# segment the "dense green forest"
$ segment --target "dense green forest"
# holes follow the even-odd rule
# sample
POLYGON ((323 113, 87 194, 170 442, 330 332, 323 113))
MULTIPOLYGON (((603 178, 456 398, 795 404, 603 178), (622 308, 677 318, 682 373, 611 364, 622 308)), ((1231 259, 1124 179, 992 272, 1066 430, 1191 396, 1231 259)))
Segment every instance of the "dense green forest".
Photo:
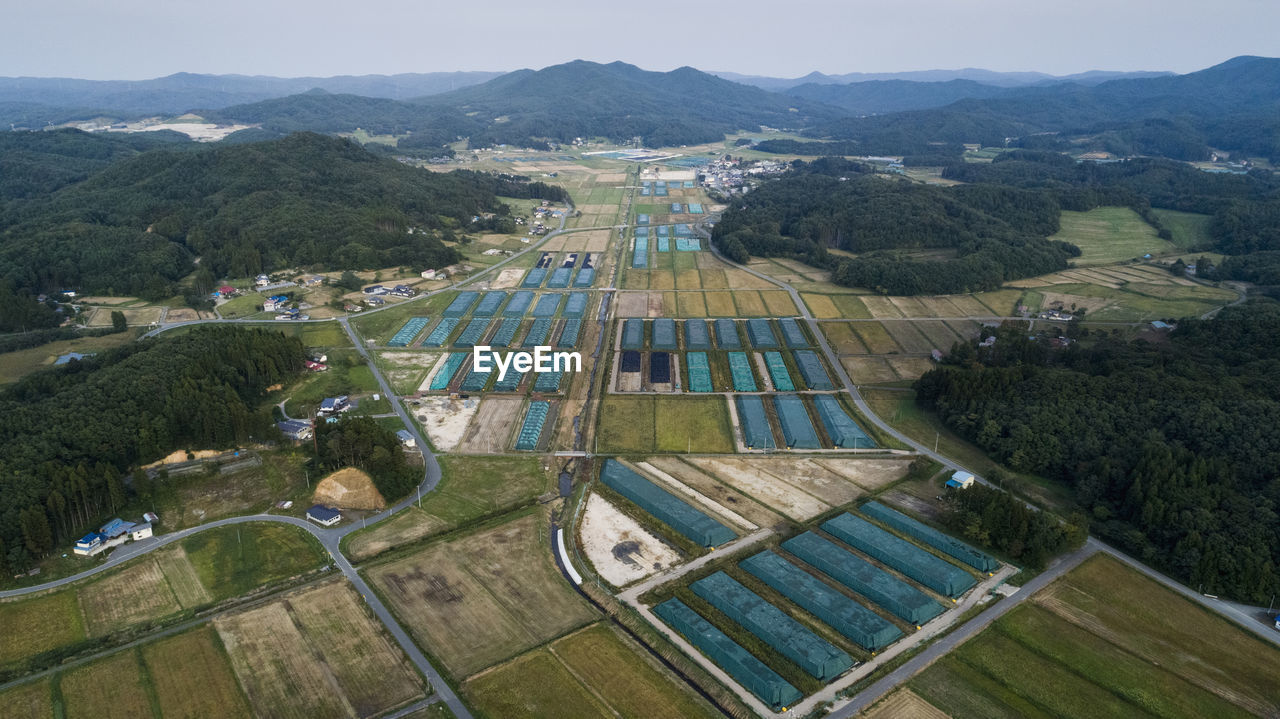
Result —
POLYGON ((257 410, 270 385, 292 380, 301 373, 306 357, 301 341, 273 331, 205 325, 182 335, 129 344, 55 370, 35 373, 0 392, 0 570, 21 570, 59 544, 72 540, 126 503, 125 474, 176 449, 222 448, 276 435, 271 413, 257 410))
POLYGON ((293 266, 363 269, 400 265, 423 267, 442 266, 457 261, 459 255, 441 242, 457 238, 475 214, 510 212, 495 194, 565 200, 564 190, 518 177, 469 172, 441 174, 421 170, 369 152, 346 140, 305 133, 266 142, 213 147, 186 143, 173 149, 135 144, 69 130, 56 132, 0 134, 29 163, 23 170, 39 191, 24 192, 19 184, 0 193, 0 281, 34 292, 71 288, 93 293, 138 294, 151 298, 172 296, 199 256, 201 269, 213 277, 242 276, 293 266))
POLYGON ((950 365, 927 373, 915 384, 919 403, 937 413, 948 426, 1015 470, 1039 474, 1071 483, 1078 503, 1090 513, 1093 531, 1200 590, 1264 604, 1279 589, 1280 483, 1280 442, 1274 430, 1280 418, 1280 303, 1259 301, 1225 308, 1214 320, 1183 319, 1165 343, 1125 342, 1108 336, 1053 353, 1015 326, 1000 329, 993 347, 957 346, 949 359, 950 365))
POLYGON ((1080 251, 1072 245, 1045 239, 1057 229, 1061 206, 1052 192, 982 184, 944 189, 867 173, 859 164, 833 158, 797 164, 791 172, 735 199, 713 231, 713 242, 727 257, 742 262, 748 255, 790 256, 833 271, 833 281, 842 285, 866 287, 890 294, 938 294, 991 289, 1008 280, 1060 270, 1080 251), (832 248, 858 253, 856 261, 829 253, 832 248))
MULTIPOLYGON (((1088 534, 1088 519, 1083 516, 1073 516, 1066 524, 1048 513, 1028 507, 1024 501, 1003 490, 975 483, 966 489, 948 490, 945 495, 945 523, 950 530, 983 547, 992 548, 1027 568, 1038 570, 1044 568, 1050 559, 1064 552, 1083 546, 1088 534)), ((986 479, 999 483, 996 469, 986 479)))
POLYGON ((399 439, 394 432, 368 417, 345 417, 337 423, 319 423, 316 428, 316 444, 321 462, 327 467, 334 470, 344 467, 357 467, 369 473, 382 497, 391 503, 406 495, 415 488, 422 477, 422 470, 409 465, 399 439))

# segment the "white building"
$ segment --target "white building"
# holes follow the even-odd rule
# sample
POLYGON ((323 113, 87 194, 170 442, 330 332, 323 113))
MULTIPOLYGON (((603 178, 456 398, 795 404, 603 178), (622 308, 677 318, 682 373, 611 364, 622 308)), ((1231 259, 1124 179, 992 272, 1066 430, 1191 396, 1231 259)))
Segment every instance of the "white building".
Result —
POLYGON ((974 475, 968 472, 957 470, 945 484, 946 487, 960 489, 966 489, 974 483, 975 479, 974 475))

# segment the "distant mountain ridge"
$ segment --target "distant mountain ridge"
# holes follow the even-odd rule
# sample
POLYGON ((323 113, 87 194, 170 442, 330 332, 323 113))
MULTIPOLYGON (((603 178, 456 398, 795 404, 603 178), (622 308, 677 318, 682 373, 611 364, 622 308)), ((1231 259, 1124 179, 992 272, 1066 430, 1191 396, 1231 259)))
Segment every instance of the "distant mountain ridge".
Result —
POLYGON ((711 71, 711 74, 733 81, 775 91, 784 91, 806 84, 841 85, 873 81, 900 81, 936 83, 963 80, 1001 87, 1015 87, 1061 83, 1095 84, 1110 80, 1165 76, 1174 74, 1166 71, 1114 71, 1096 70, 1060 76, 1039 72, 1011 72, 995 71, 978 68, 964 68, 876 73, 855 72, 831 75, 815 71, 798 78, 784 78, 741 74, 724 71, 711 71))

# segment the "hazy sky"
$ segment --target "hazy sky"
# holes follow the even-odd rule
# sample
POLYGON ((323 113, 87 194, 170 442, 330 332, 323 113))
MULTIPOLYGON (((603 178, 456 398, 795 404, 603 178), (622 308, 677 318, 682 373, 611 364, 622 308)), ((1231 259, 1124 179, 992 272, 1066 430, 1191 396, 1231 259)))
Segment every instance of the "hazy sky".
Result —
POLYGON ((701 69, 793 77, 815 70, 834 73, 970 67, 1065 74, 1092 69, 1191 71, 1243 54, 1280 56, 1280 3, 1273 0, 929 0, 722 0, 717 2, 653 0, 481 0, 442 2, 423 0, 64 0, 55 2, 6 0, 0 7, 0 75, 60 76, 99 79, 143 79, 180 71, 291 76, 536 68, 577 58, 604 61, 621 60, 659 71, 690 64, 701 69))

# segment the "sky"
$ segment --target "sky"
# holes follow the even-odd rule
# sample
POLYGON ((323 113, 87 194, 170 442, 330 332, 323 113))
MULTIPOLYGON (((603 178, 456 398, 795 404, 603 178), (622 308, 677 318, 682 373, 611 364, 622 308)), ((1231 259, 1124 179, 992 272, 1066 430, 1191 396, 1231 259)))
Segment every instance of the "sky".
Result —
POLYGON ((180 72, 307 76, 538 68, 578 58, 605 62, 621 60, 653 71, 687 65, 709 70, 794 78, 814 70, 830 74, 978 67, 1002 71, 1037 71, 1060 75, 1095 69, 1193 71, 1242 54, 1280 56, 1280 3, 1273 0, 970 0, 736 0, 719 2, 654 0, 478 0, 443 3, 432 0, 63 0, 5 3, 0 31, 0 76, 77 77, 91 79, 143 79, 180 72))

